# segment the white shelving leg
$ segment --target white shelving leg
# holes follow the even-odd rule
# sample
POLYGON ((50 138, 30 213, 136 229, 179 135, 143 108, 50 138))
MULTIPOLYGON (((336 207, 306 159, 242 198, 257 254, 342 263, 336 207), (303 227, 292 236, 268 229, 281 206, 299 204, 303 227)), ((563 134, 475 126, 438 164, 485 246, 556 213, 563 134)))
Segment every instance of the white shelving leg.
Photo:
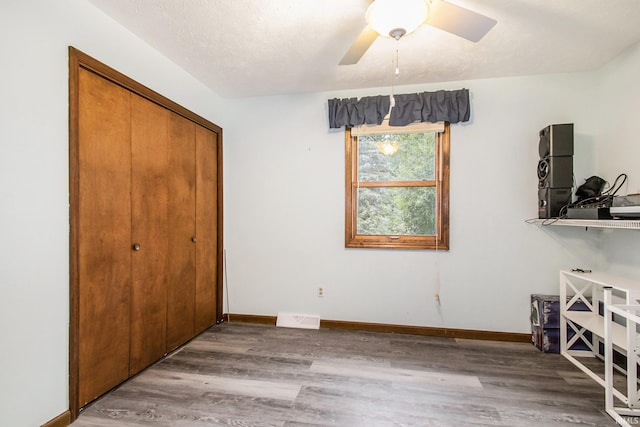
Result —
MULTIPOLYGON (((627 348, 627 389, 628 407, 635 409, 639 408, 638 401, 637 374, 637 362, 638 348, 636 326, 637 328, 637 323, 630 318, 626 318, 627 348)), ((627 306, 628 306, 636 301, 629 301, 629 296, 627 293, 627 306)))
POLYGON ((612 329, 611 320, 612 314, 608 309, 612 299, 612 287, 605 287, 604 290, 604 351, 605 373, 605 409, 608 414, 618 421, 619 416, 614 409, 613 392, 613 360, 612 329))
POLYGON ((567 277, 560 273, 559 300, 560 316, 560 320, 559 324, 560 328, 560 354, 566 354, 568 349, 567 346, 567 322, 565 316, 561 314, 566 312, 567 306, 566 304, 567 300, 567 277))
MULTIPOLYGON (((592 312, 599 316, 600 299, 599 298, 599 290, 594 283, 590 283, 591 290, 591 294, 592 312)), ((605 337, 599 337, 595 334, 592 334, 592 348, 595 356, 599 357, 600 339, 605 337)), ((603 296, 603 315, 604 313, 604 305, 605 307, 604 300, 604 293, 603 296)))

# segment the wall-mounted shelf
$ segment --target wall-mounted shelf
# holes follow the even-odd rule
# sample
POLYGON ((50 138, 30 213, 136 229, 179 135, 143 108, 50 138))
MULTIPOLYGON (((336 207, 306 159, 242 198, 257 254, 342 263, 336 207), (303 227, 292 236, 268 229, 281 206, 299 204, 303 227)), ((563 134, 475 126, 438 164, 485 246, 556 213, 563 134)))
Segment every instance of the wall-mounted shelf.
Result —
POLYGON ((537 219, 527 220, 528 223, 532 223, 541 226, 569 226, 591 228, 625 229, 629 229, 640 230, 640 220, 618 220, 614 219, 606 220, 567 219, 558 219, 552 218, 550 219, 537 219))

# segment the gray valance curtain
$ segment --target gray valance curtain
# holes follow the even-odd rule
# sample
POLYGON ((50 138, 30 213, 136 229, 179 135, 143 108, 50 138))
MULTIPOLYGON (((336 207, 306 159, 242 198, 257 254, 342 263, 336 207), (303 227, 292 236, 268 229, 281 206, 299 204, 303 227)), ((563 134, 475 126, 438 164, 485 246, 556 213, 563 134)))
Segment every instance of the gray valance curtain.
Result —
POLYGON ((328 100, 329 128, 352 127, 365 124, 381 124, 385 116, 389 113, 389 126, 404 126, 414 122, 434 122, 446 121, 452 123, 465 122, 469 120, 470 112, 469 92, 467 88, 453 91, 441 91, 394 95, 395 104, 389 112, 390 102, 390 96, 375 96, 371 97, 338 99, 336 98, 328 100))

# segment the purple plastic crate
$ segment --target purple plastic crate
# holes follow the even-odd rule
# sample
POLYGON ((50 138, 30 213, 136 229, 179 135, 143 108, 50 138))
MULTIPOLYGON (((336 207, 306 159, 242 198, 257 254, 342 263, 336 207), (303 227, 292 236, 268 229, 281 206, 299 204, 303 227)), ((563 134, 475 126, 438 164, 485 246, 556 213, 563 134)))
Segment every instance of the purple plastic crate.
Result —
MULTIPOLYGON (((560 349, 560 336, 559 332, 560 322, 560 307, 558 295, 553 295, 531 294, 531 312, 532 344, 536 346, 540 351, 551 353, 559 353, 560 349)), ((582 337, 571 346, 570 350, 588 350, 589 347, 582 337)), ((579 300, 568 309, 578 311, 589 311, 589 309, 583 301, 579 300)), ((575 333, 568 325, 567 328, 567 338, 571 339, 575 333)), ((590 331, 585 331, 585 338, 590 341, 592 336, 590 331)))

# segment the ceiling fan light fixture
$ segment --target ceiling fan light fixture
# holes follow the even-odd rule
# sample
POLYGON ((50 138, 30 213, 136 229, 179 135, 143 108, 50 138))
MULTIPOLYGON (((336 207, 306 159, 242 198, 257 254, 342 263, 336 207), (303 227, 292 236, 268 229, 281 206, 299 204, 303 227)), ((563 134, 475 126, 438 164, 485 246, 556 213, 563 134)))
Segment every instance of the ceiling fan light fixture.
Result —
POLYGON ((428 8, 425 0, 375 0, 368 8, 366 14, 366 21, 370 28, 382 36, 393 38, 397 38, 398 30, 404 30, 405 34, 410 34, 426 21, 428 13, 428 8))

